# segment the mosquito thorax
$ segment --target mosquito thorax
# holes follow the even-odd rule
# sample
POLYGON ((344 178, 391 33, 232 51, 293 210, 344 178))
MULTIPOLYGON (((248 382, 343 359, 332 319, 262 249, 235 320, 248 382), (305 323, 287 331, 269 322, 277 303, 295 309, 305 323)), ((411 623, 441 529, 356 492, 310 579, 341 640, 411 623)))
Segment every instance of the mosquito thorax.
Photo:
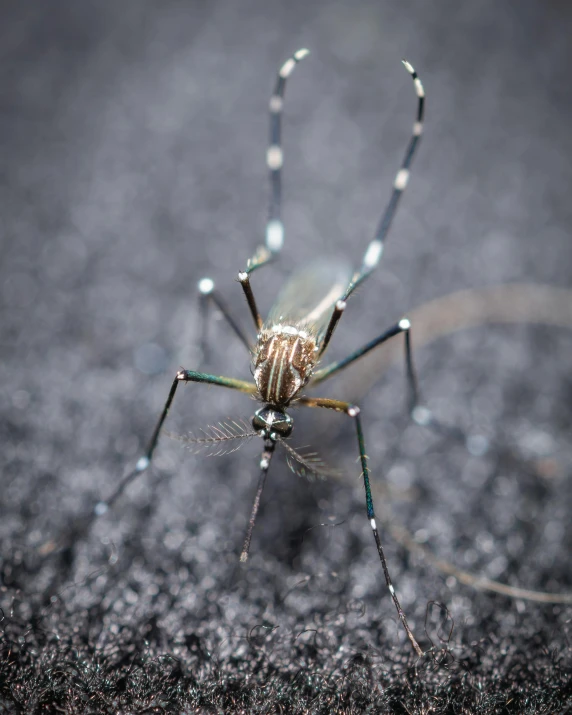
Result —
POLYGON ((261 398, 264 402, 275 405, 286 406, 309 380, 316 361, 317 349, 315 337, 306 331, 290 325, 279 324, 263 328, 259 335, 255 353, 253 375, 261 398))
POLYGON ((253 428, 264 437, 272 439, 278 437, 285 438, 291 434, 293 427, 293 421, 292 417, 283 411, 267 404, 266 406, 258 410, 255 414, 252 420, 253 428))

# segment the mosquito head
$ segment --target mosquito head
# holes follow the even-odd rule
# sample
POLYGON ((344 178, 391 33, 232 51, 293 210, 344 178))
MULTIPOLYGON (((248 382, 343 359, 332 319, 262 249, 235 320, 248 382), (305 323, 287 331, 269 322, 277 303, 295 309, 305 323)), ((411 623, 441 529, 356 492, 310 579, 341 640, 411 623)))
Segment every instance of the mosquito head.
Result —
POLYGON ((272 439, 281 438, 286 438, 291 434, 293 427, 293 419, 286 413, 274 407, 267 405, 256 412, 252 420, 253 428, 263 437, 272 439))

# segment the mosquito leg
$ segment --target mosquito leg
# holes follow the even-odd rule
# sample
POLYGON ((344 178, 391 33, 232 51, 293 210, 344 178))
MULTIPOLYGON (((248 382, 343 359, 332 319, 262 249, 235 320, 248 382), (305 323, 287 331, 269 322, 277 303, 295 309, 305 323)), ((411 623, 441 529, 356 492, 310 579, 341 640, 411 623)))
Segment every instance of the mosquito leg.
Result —
POLYGON ((257 332, 261 330, 263 323, 261 316, 256 303, 250 282, 249 274, 247 271, 243 271, 238 274, 238 279, 244 292, 257 332))
POLYGON ((407 60, 402 60, 404 66, 413 79, 414 87, 418 100, 416 117, 413 127, 411 137, 406 149, 402 163, 395 177, 393 184, 393 190, 388 204, 380 219, 374 238, 369 244, 364 255, 361 268, 355 272, 345 293, 337 303, 320 350, 320 354, 324 353, 344 310, 346 301, 355 290, 371 273, 377 266, 381 258, 387 236, 401 197, 408 183, 412 161, 420 142, 423 130, 425 93, 422 83, 412 65, 407 60))
POLYGON ((267 149, 266 161, 269 172, 270 186, 270 195, 264 245, 259 246, 254 255, 248 260, 246 270, 240 273, 238 277, 244 292, 257 329, 262 328, 262 321, 254 297, 250 283, 249 275, 255 270, 267 264, 281 252, 284 240, 284 225, 282 221, 282 172, 283 160, 282 137, 282 116, 284 97, 287 80, 298 63, 310 53, 307 49, 300 49, 284 62, 278 73, 274 90, 269 103, 270 122, 269 133, 269 145, 267 149))
POLYGON ((429 408, 421 403, 419 394, 418 379, 414 365, 411 338, 411 322, 405 318, 398 323, 404 334, 405 356, 406 373, 408 388, 408 409, 411 419, 420 426, 428 428, 435 432, 452 437, 457 440, 463 442, 470 452, 474 451, 471 446, 471 440, 475 440, 474 436, 470 436, 458 427, 444 424, 437 419, 429 408))
POLYGON ((423 652, 416 640, 411 629, 408 624, 406 616, 400 604, 388 570, 387 564, 377 527, 369 477, 369 470, 363 433, 361 423, 359 407, 346 402, 324 398, 301 397, 297 404, 331 409, 344 413, 354 419, 356 430, 365 491, 367 517, 371 526, 387 586, 397 611, 400 620, 406 632, 408 638, 414 650, 419 657, 423 657, 423 652))
POLYGON ((251 514, 240 558, 240 563, 245 563, 248 557, 253 530, 260 504, 261 497, 264 487, 271 459, 274 452, 276 443, 272 440, 265 440, 264 449, 260 463, 260 474, 257 489, 253 503, 251 514))
POLYGON ((252 348, 250 340, 242 328, 234 318, 222 296, 216 288, 212 278, 204 277, 198 283, 199 300, 201 324, 201 352, 204 360, 208 361, 210 352, 208 339, 209 313, 210 304, 213 303, 220 311, 228 324, 246 348, 250 352, 252 348))
POLYGON ((329 323, 321 346, 320 346, 318 358, 320 358, 326 350, 333 334, 346 307, 346 300, 341 299, 336 302, 332 316, 329 323))
POLYGON ((342 300, 346 300, 359 284, 368 277, 378 264, 383 252, 384 244, 399 204, 400 199, 408 183, 411 164, 421 139, 423 128, 425 94, 423 86, 413 66, 406 60, 402 60, 404 66, 411 76, 414 84, 414 88, 418 99, 416 119, 413 125, 412 134, 401 165, 394 179, 392 195, 379 223, 375 236, 367 248, 364 256, 361 269, 356 273, 342 300))
POLYGON ((215 376, 183 369, 177 372, 162 412, 144 454, 138 461, 135 468, 121 480, 109 498, 104 502, 99 502, 96 508, 103 514, 116 502, 130 482, 149 467, 156 448, 161 430, 169 411, 179 384, 183 382, 197 382, 227 387, 251 394, 257 393, 255 384, 231 378, 215 376))
MULTIPOLYGON (((344 369, 393 337, 411 329, 409 319, 403 319, 381 334, 381 335, 355 351, 345 358, 316 371, 313 375, 310 382, 310 386, 314 386, 321 383, 344 369)), ((411 360, 407 364, 411 366, 411 372, 414 377, 413 366, 411 360)), ((414 376, 415 392, 417 392, 416 386, 417 382, 414 376)))
POLYGON ((283 160, 282 137, 282 114, 285 90, 287 81, 297 64, 309 54, 308 49, 300 49, 284 62, 280 68, 276 79, 276 83, 269 104, 270 125, 269 130, 269 143, 266 155, 266 163, 269 171, 270 187, 270 195, 265 235, 265 244, 257 249, 256 253, 248 262, 246 270, 248 274, 266 264, 282 250, 284 236, 284 227, 281 216, 282 210, 282 198, 281 185, 283 160))
POLYGON ((431 410, 420 401, 417 375, 414 367, 411 340, 411 325, 408 319, 404 319, 398 324, 403 326, 405 341, 405 358, 408 387, 408 409, 412 420, 419 426, 426 427, 439 434, 450 437, 464 444, 468 451, 475 456, 481 456, 488 451, 489 445, 485 437, 467 434, 457 426, 445 424, 436 418, 431 410))
POLYGON ((47 555, 63 545, 69 544, 87 535, 94 521, 100 516, 106 513, 116 502, 131 482, 148 469, 151 463, 158 441, 160 433, 174 399, 178 387, 181 382, 196 382, 217 385, 234 389, 251 394, 255 394, 257 389, 255 384, 231 378, 216 376, 182 369, 177 372, 170 389, 166 402, 144 453, 138 460, 134 468, 123 477, 107 499, 97 502, 91 512, 80 519, 60 538, 46 542, 39 549, 40 555, 47 555))
POLYGON ((408 318, 404 318, 379 336, 340 361, 335 362, 315 372, 309 384, 312 387, 321 383, 344 369, 393 337, 400 334, 404 334, 405 359, 407 386, 407 406, 410 417, 418 425, 426 427, 439 434, 451 437, 463 443, 471 454, 481 456, 488 451, 488 445, 484 437, 477 435, 468 435, 458 427, 444 424, 437 419, 431 410, 420 401, 420 396, 417 376, 413 360, 413 353, 411 339, 411 324, 408 318))

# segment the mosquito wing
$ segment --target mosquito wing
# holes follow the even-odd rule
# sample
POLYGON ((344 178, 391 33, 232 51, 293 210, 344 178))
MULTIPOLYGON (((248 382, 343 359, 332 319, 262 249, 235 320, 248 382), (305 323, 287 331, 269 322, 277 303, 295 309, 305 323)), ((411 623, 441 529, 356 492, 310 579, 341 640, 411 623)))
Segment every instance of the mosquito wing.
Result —
POLYGON ((341 298, 349 284, 353 272, 346 264, 329 261, 322 261, 308 266, 294 274, 281 291, 267 318, 264 327, 269 329, 274 325, 288 325, 307 331, 316 337, 316 342, 320 343, 329 323, 336 302, 341 298))

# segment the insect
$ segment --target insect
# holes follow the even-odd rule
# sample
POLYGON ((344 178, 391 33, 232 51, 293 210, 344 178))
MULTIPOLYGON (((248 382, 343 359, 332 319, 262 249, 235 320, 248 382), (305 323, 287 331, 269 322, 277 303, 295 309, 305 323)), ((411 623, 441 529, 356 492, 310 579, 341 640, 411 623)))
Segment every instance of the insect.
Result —
MULTIPOLYGON (((286 441, 293 431, 293 419, 287 409, 295 405, 334 410, 351 418, 355 428, 365 494, 366 509, 387 586, 401 622, 414 651, 421 657, 423 652, 413 634, 392 583, 377 526, 370 485, 370 475, 359 406, 334 399, 310 396, 304 391, 319 385, 396 335, 404 334, 405 356, 409 406, 412 415, 417 423, 428 424, 433 419, 429 410, 419 404, 417 380, 413 364, 409 320, 404 318, 377 337, 342 360, 321 367, 321 362, 350 297, 379 264, 387 235, 401 196, 408 183, 410 166, 422 135, 425 97, 423 86, 412 65, 403 59, 403 65, 412 78, 417 99, 416 117, 402 163, 394 179, 392 194, 373 238, 367 247, 360 268, 353 272, 335 264, 324 263, 302 270, 287 283, 265 321, 261 317, 250 282, 250 274, 266 265, 280 253, 284 240, 284 228, 281 218, 281 187, 283 156, 281 141, 281 121, 286 83, 297 64, 309 54, 307 49, 299 49, 280 67, 270 103, 270 141, 266 157, 270 181, 270 202, 264 245, 260 246, 238 277, 257 332, 255 346, 233 318, 210 278, 203 278, 198 284, 203 316, 203 343, 206 344, 206 321, 209 304, 215 304, 252 356, 253 382, 182 369, 176 373, 162 411, 144 454, 107 500, 99 502, 84 523, 86 529, 95 518, 108 510, 136 477, 145 472, 151 463, 165 420, 181 383, 196 382, 229 388, 254 396, 263 405, 253 414, 251 434, 260 436, 263 441, 260 473, 240 559, 247 562, 253 530, 270 464, 277 445, 283 447, 291 457, 304 463, 304 458, 293 450, 286 441)), ((225 425, 221 428, 231 438, 236 435, 232 426, 225 425)))

